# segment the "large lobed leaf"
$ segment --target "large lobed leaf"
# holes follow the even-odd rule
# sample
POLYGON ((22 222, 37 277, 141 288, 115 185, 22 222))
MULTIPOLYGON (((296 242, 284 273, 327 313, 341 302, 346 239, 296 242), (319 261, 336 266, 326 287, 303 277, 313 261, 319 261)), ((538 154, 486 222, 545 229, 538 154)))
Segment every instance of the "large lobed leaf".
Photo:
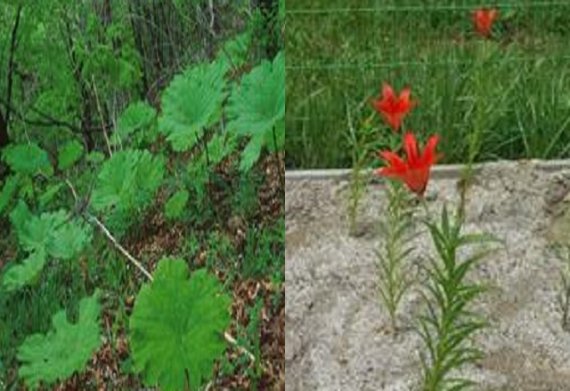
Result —
POLYGON ((228 130, 240 136, 251 136, 250 143, 242 155, 241 170, 248 171, 259 157, 262 147, 282 149, 284 142, 285 91, 285 61, 283 52, 280 52, 272 62, 264 61, 243 78, 240 85, 234 89, 229 100, 228 115, 231 119, 228 125, 228 130))
POLYGON ((67 319, 65 309, 57 313, 52 317, 53 328, 46 334, 35 334, 27 337, 18 350, 17 359, 22 362, 18 375, 25 380, 26 385, 35 390, 43 381, 49 385, 69 377, 75 372, 83 370, 88 361, 101 344, 100 331, 98 321, 100 310, 98 299, 98 291, 92 296, 81 300, 79 306, 79 318, 76 324, 70 323, 67 319))
POLYGON ((29 144, 21 144, 11 145, 5 148, 2 152, 2 157, 14 172, 26 175, 34 175, 41 172, 47 175, 53 174, 53 168, 49 160, 47 152, 39 147, 37 144, 31 143, 29 144))
POLYGON ((25 250, 30 252, 39 251, 43 251, 54 258, 66 260, 71 259, 82 251, 86 244, 90 243, 91 237, 91 231, 89 227, 70 217, 69 213, 62 210, 56 212, 44 213, 40 216, 31 216, 28 220, 24 221, 21 228, 17 229, 19 242, 25 250))
POLYGON ((10 266, 8 268, 4 273, 2 280, 2 287, 8 292, 15 291, 28 284, 36 280, 43 269, 46 261, 46 256, 44 251, 36 251, 23 261, 21 263, 10 266))
POLYGON ((223 61, 217 61, 212 63, 193 66, 180 75, 176 76, 165 91, 162 97, 162 114, 159 120, 160 131, 164 133, 175 151, 184 151, 192 148, 202 135, 203 129, 213 124, 220 118, 222 103, 225 98, 225 92, 226 82, 224 76, 227 68, 223 61))
POLYGON ((1 191, 0 192, 0 213, 3 213, 12 200, 17 191, 20 182, 20 178, 18 174, 7 177, 5 181, 1 191))
POLYGON ((95 210, 100 211, 110 208, 114 208, 120 211, 129 211, 144 207, 151 201, 154 194, 160 185, 164 174, 164 161, 160 157, 156 157, 147 151, 131 150, 116 152, 109 160, 105 162, 98 176, 98 180, 91 199, 92 205, 95 210))
POLYGON ((156 110, 151 106, 148 103, 139 101, 131 104, 128 106, 118 119, 116 128, 111 139, 112 144, 118 144, 125 141, 132 135, 136 136, 139 132, 147 130, 151 128, 156 118, 156 110))
POLYGON ((40 216, 35 216, 31 214, 24 203, 20 203, 11 214, 10 218, 18 237, 19 242, 23 249, 30 253, 29 257, 17 264, 10 265, 2 277, 2 287, 8 291, 13 291, 32 283, 36 280, 42 270, 49 256, 56 259, 69 260, 79 254, 91 240, 91 231, 90 227, 73 218, 66 212, 62 210, 50 213, 45 213, 40 216))
POLYGON ((221 293, 222 287, 216 278, 203 269, 194 272, 188 281, 188 268, 182 259, 163 259, 159 263, 152 283, 144 285, 138 295, 130 322, 132 356, 136 371, 141 372, 146 385, 158 385, 164 391, 173 391, 184 390, 189 381, 190 390, 196 390, 211 376, 214 360, 223 353, 225 346, 222 334, 229 324, 230 317, 229 312, 231 300, 226 294, 221 293))
POLYGON ((218 53, 218 61, 223 61, 226 65, 226 69, 242 67, 246 62, 249 49, 252 39, 252 35, 251 31, 246 31, 246 32, 239 34, 225 42, 218 53))

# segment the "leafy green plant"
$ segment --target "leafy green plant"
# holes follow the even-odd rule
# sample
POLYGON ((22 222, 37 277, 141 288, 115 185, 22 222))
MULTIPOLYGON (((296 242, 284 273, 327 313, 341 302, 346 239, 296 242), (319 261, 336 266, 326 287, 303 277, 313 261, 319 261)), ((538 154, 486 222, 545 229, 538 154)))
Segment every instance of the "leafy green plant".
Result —
POLYGON ((197 390, 212 374, 214 360, 220 357, 226 347, 223 337, 224 330, 228 327, 230 318, 229 311, 231 300, 227 295, 221 292, 221 285, 214 276, 209 275, 205 269, 194 271, 188 280, 188 268, 182 259, 164 259, 159 262, 152 282, 144 285, 137 296, 130 324, 132 356, 135 370, 141 372, 146 385, 159 385, 163 391, 197 390))
MULTIPOLYGON (((228 93, 238 90, 242 78, 260 59, 251 49, 254 32, 249 27, 241 34, 225 31, 227 26, 243 29, 242 15, 226 11, 238 9, 246 15, 252 6, 206 2, 82 4, 48 0, 39 8, 25 2, 0 7, 4 23, 2 39, 6 53, 0 60, 7 73, 0 86, 0 138, 3 173, 0 189, 0 214, 11 219, 1 249, 6 256, 0 263, 0 366, 0 388, 18 388, 22 379, 28 388, 57 388, 86 364, 100 346, 99 306, 93 298, 79 301, 92 286, 105 291, 105 312, 113 315, 105 321, 105 338, 113 342, 128 339, 131 350, 120 371, 142 375, 129 377, 129 387, 140 387, 142 382, 167 390, 198 389, 213 375, 214 361, 222 357, 227 341, 240 352, 238 359, 227 355, 234 366, 250 378, 259 378, 261 365, 241 365, 262 355, 257 349, 255 358, 228 333, 231 297, 224 293, 222 284, 203 269, 191 273, 182 260, 160 260, 153 276, 142 241, 151 241, 152 249, 192 255, 192 265, 204 265, 222 274, 224 285, 232 285, 239 273, 242 248, 237 251, 233 238, 224 231, 224 222, 231 210, 241 151, 248 140, 228 130, 228 93), (151 280, 138 293, 129 326, 130 304, 143 278, 151 280), (170 240, 169 225, 178 220, 190 224, 175 224, 177 242, 170 240), (73 310, 68 321, 59 306, 76 310, 79 303, 79 318, 73 310), (185 13, 198 21, 200 28, 188 25, 185 13), (179 32, 168 22, 182 18, 179 32), (57 40, 48 35, 51 30, 63 33, 57 40), (46 335, 32 334, 47 330, 53 317, 53 327, 46 335), (210 61, 213 50, 220 49, 216 60, 210 61), (184 34, 190 32, 196 39, 184 40, 184 34), (198 47, 206 40, 209 50, 198 47), (173 71, 185 69, 173 79, 173 71), (203 35, 210 30, 217 36, 203 35), (221 37, 235 37, 224 42, 221 37)), ((257 217, 257 186, 245 192, 250 199, 240 204, 249 218, 257 217)), ((76 378, 80 389, 93 387, 92 372, 76 378)), ((241 180, 259 179, 259 186, 265 181, 262 173, 245 170, 241 180)), ((245 347, 260 348, 249 344, 261 332, 253 322, 245 347)), ((115 366, 108 368, 119 381, 112 387, 125 388, 115 366)), ((278 142, 282 149, 284 131, 277 130, 278 142)))
POLYGON ((39 147, 37 144, 31 143, 29 144, 21 144, 11 145, 5 148, 2 152, 2 158, 10 167, 14 172, 25 175, 35 175, 39 173, 43 173, 50 176, 53 172, 53 168, 49 160, 47 152, 39 147))
POLYGON ((258 159, 263 148, 267 148, 275 153, 283 149, 285 137, 284 119, 285 115, 285 55, 281 51, 272 62, 265 60, 248 74, 242 78, 240 85, 235 88, 230 96, 227 110, 230 121, 228 125, 228 131, 235 133, 238 137, 249 137, 249 141, 242 153, 240 167, 241 171, 249 171, 258 159))
POLYGON ((159 119, 159 128, 165 135, 175 151, 184 151, 192 148, 201 140, 205 143, 205 129, 218 121, 222 113, 222 103, 226 96, 226 82, 225 78, 226 68, 223 62, 219 61, 199 65, 188 68, 184 73, 175 77, 163 94, 162 101, 162 114, 159 119))
POLYGON ((381 224, 381 231, 384 237, 382 249, 378 253, 380 274, 379 289, 382 301, 389 314, 393 330, 397 331, 397 311, 402 298, 413 282, 409 262, 409 258, 413 250, 412 246, 408 244, 413 235, 411 231, 413 226, 412 217, 413 211, 410 200, 401 184, 389 181, 387 189, 388 206, 385 214, 386 218, 381 224))
POLYGON ((5 273, 2 279, 2 286, 9 292, 20 288, 35 281, 47 261, 48 256, 56 259, 69 260, 78 255, 91 241, 91 231, 89 227, 76 220, 68 213, 62 210, 57 212, 45 213, 39 216, 31 215, 29 211, 21 210, 21 213, 16 210, 11 216, 14 227, 18 235, 18 239, 22 248, 30 254, 25 260, 18 264, 11 265, 5 273))
POLYGON ((26 285, 35 282, 45 265, 46 259, 46 255, 44 251, 37 251, 32 253, 24 260, 18 264, 9 266, 7 270, 4 273, 2 279, 2 287, 8 292, 17 290, 26 285))
POLYGON ((218 54, 220 61, 226 61, 226 68, 237 68, 242 67, 246 63, 248 51, 251 44, 252 34, 249 30, 240 34, 239 34, 231 39, 227 40, 223 45, 218 54))
POLYGON ((347 131, 346 137, 348 145, 351 151, 351 157, 352 161, 349 193, 347 206, 349 223, 349 233, 354 236, 358 235, 357 223, 358 211, 361 200, 365 194, 366 190, 367 175, 364 173, 364 169, 370 164, 373 143, 375 143, 378 136, 377 132, 371 124, 371 117, 362 121, 362 125, 357 129, 354 124, 354 120, 352 111, 347 103, 346 107, 347 131))
POLYGON ((429 257, 429 265, 426 269, 428 276, 425 288, 427 292, 424 296, 427 308, 427 312, 419 317, 418 331, 423 341, 427 354, 421 354, 423 373, 423 391, 463 390, 475 386, 473 381, 459 377, 452 376, 453 372, 466 364, 475 363, 483 356, 483 352, 473 345, 472 340, 473 335, 485 327, 487 323, 471 308, 473 301, 486 290, 481 284, 467 281, 469 271, 492 250, 487 249, 481 250, 463 260, 458 258, 458 250, 466 246, 477 245, 493 240, 488 236, 479 234, 462 234, 462 218, 451 221, 445 206, 439 223, 426 222, 438 256, 437 260, 429 257))
POLYGON ((109 160, 105 161, 98 175, 97 181, 91 199, 91 205, 97 212, 106 212, 108 220, 111 226, 121 232, 129 226, 129 220, 138 215, 142 209, 149 205, 162 182, 164 171, 164 160, 159 156, 153 156, 149 151, 129 150, 116 152, 109 160))
POLYGON ((147 103, 138 101, 131 104, 127 107, 118 119, 116 128, 111 139, 111 143, 115 145, 122 145, 127 144, 139 146, 147 135, 153 136, 153 132, 151 132, 156 124, 157 115, 156 110, 147 103))
POLYGON ((98 303, 99 295, 96 291, 93 296, 81 300, 79 306, 79 316, 75 324, 68 322, 65 311, 61 311, 55 314, 52 319, 53 329, 45 335, 35 334, 28 337, 18 349, 18 358, 22 363, 18 375, 23 378, 27 385, 33 389, 37 389, 41 382, 50 385, 54 384, 57 380, 66 379, 75 372, 83 370, 87 362, 101 344, 100 332, 98 323, 100 308, 98 303))
POLYGON ((7 178, 6 179, 0 193, 0 213, 4 213, 18 190, 19 185, 21 180, 19 175, 15 174, 17 175, 12 175, 7 178))

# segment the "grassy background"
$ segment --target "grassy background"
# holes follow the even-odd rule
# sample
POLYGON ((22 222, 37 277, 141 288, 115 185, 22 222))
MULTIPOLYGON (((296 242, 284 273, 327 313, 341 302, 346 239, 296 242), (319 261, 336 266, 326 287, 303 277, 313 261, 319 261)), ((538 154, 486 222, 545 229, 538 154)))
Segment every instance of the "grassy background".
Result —
MULTIPOLYGON (((348 167, 352 165, 351 146, 347 136, 350 123, 357 130, 373 112, 369 99, 378 95, 381 83, 386 80, 398 90, 407 84, 420 104, 405 121, 405 128, 414 130, 424 141, 428 134, 437 133, 442 136, 441 148, 446 163, 465 161, 468 154, 468 141, 476 129, 481 133, 481 144, 476 160, 570 157, 570 1, 525 1, 496 2, 437 0, 288 0, 287 5, 287 168, 348 167), (500 9, 500 18, 494 27, 493 42, 484 42, 473 33, 471 10, 483 5, 494 5, 500 9)), ((376 115, 372 124, 381 132, 387 132, 376 115)))

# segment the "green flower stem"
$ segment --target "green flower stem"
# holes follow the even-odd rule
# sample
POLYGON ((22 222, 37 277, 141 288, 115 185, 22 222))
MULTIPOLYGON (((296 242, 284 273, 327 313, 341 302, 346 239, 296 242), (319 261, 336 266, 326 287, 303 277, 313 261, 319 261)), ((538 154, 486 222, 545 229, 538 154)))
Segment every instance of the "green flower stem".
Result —
POLYGON ((383 248, 378 252, 380 273, 379 288, 381 300, 389 314, 392 329, 395 333, 398 329, 397 318, 398 308, 402 298, 413 282, 410 273, 408 260, 413 248, 407 244, 411 236, 411 232, 413 210, 409 206, 409 200, 406 196, 407 192, 400 183, 390 181, 387 188, 388 206, 386 214, 386 218, 381 227, 385 237, 383 248))

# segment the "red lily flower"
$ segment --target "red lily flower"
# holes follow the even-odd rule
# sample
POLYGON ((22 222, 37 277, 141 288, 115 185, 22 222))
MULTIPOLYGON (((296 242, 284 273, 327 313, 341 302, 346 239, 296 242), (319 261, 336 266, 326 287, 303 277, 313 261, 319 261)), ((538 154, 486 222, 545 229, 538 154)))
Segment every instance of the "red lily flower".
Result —
POLYGON ((404 182, 411 191, 421 196, 425 192, 429 178, 431 166, 435 164, 439 157, 436 154, 436 149, 439 138, 437 135, 430 137, 425 146, 423 153, 419 153, 416 137, 409 132, 404 135, 404 149, 407 156, 407 161, 403 160, 400 156, 390 151, 384 151, 380 152, 379 156, 388 163, 388 166, 377 170, 377 174, 383 176, 400 180, 404 182))
POLYGON ((473 18, 475 29, 479 35, 486 38, 491 35, 492 26, 494 22, 498 17, 498 13, 497 9, 478 9, 473 13, 473 18))
POLYGON ((397 98, 391 86, 385 83, 382 89, 382 98, 379 98, 373 102, 375 108, 394 131, 397 131, 400 127, 403 119, 411 109, 415 106, 415 102, 410 99, 411 90, 405 87, 397 98))

